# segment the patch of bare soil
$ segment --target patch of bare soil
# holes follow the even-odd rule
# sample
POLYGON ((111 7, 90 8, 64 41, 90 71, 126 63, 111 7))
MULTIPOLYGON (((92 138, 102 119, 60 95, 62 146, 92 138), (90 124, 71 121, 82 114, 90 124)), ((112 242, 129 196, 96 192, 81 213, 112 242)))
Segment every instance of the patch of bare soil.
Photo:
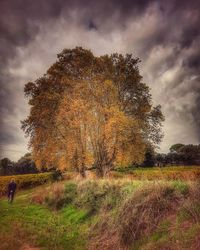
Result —
POLYGON ((31 245, 26 243, 26 244, 23 245, 20 250, 40 250, 40 248, 32 246, 31 245))

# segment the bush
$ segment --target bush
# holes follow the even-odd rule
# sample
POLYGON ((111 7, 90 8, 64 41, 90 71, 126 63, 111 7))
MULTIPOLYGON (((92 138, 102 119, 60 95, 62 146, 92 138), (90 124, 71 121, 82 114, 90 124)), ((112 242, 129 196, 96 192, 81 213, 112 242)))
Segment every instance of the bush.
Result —
POLYGON ((65 191, 65 187, 64 187, 63 183, 54 183, 51 187, 47 187, 43 192, 45 193, 43 200, 43 202, 49 206, 50 207, 54 209, 59 209, 65 205, 65 199, 64 195, 65 191))
POLYGON ((64 194, 65 204, 68 204, 73 202, 77 195, 77 184, 76 184, 72 182, 67 182, 65 185, 65 190, 64 194))
POLYGON ((49 181, 53 180, 51 171, 47 173, 33 174, 18 175, 10 176, 4 176, 0 177, 0 196, 5 195, 7 192, 7 187, 11 179, 15 179, 15 180, 17 184, 17 188, 20 189, 24 188, 28 188, 43 184, 49 181))
POLYGON ((78 187, 78 193, 77 198, 75 202, 77 206, 81 206, 86 208, 92 213, 93 213, 99 210, 100 208, 108 210, 114 207, 120 199, 121 195, 121 190, 120 185, 113 182, 114 183, 107 181, 88 181, 81 183, 78 187))
POLYGON ((55 209, 59 209, 69 204, 71 204, 77 207, 87 209, 89 213, 93 213, 98 211, 99 209, 103 209, 107 211, 115 207, 121 198, 126 192, 126 189, 121 188, 123 185, 116 182, 104 181, 85 181, 75 182, 69 181, 65 183, 56 183, 42 190, 39 190, 33 195, 32 200, 37 203, 44 203, 48 206, 55 209))
POLYGON ((77 185, 75 183, 71 182, 67 182, 66 184, 63 182, 57 182, 59 183, 54 183, 50 186, 44 187, 46 188, 38 189, 32 196, 32 202, 33 202, 41 204, 45 204, 49 207, 56 210, 60 209, 65 206, 73 202, 76 196, 77 185))
POLYGON ((58 169, 57 169, 52 172, 52 176, 53 180, 58 181, 63 180, 63 176, 61 171, 58 169))

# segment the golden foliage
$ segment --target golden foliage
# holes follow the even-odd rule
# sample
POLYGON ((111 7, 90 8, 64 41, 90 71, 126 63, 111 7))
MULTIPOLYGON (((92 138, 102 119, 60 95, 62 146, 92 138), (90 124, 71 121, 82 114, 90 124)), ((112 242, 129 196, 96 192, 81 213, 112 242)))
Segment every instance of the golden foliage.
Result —
POLYGON ((99 175, 105 175, 113 166, 118 164, 122 165, 134 162, 142 162, 146 146, 156 141, 159 142, 159 126, 162 119, 162 115, 158 107, 156 115, 152 111, 151 98, 148 87, 142 82, 137 66, 138 59, 134 59, 131 55, 124 56, 115 54, 111 56, 98 57, 94 57, 91 52, 81 48, 77 48, 73 50, 65 50, 58 55, 59 61, 48 70, 48 74, 36 81, 35 84, 29 83, 26 85, 25 92, 27 96, 31 96, 30 104, 32 105, 30 116, 23 122, 23 127, 31 137, 30 143, 33 148, 33 154, 38 168, 48 164, 49 167, 56 166, 61 169, 70 168, 74 168, 84 176, 86 166, 95 166, 99 175))

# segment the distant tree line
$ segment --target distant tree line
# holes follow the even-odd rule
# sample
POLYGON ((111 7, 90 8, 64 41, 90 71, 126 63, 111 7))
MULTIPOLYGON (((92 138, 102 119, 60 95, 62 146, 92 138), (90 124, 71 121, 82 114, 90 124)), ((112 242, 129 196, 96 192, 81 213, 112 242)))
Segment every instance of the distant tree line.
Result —
POLYGON ((173 165, 200 165, 200 145, 196 145, 190 144, 186 145, 178 143, 173 145, 170 148, 170 152, 166 154, 157 154, 151 149, 146 150, 145 159, 141 166, 146 167, 158 166, 173 165))
MULTIPOLYGON (((171 146, 170 148, 170 152, 166 154, 156 154, 152 147, 147 149, 145 154, 145 158, 142 164, 136 166, 140 167, 152 167, 156 166, 163 167, 169 165, 200 165, 200 145, 191 145, 193 144, 186 145, 178 143, 171 146)), ((40 172, 53 171, 60 176, 60 171, 55 168, 56 167, 47 170, 47 168, 37 169, 35 162, 34 162, 30 153, 27 153, 16 162, 11 161, 7 158, 0 159, 0 175, 6 175, 29 174, 36 173, 40 172)))
POLYGON ((0 160, 0 175, 8 175, 25 174, 38 173, 38 171, 34 162, 32 159, 31 154, 29 153, 27 153, 16 162, 14 162, 7 158, 4 158, 0 160))

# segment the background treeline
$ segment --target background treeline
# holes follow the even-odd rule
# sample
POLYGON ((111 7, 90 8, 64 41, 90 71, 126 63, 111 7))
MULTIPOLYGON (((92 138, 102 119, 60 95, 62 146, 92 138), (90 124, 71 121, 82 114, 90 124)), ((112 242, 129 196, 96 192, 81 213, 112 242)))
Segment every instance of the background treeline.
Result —
POLYGON ((142 165, 140 166, 147 167, 159 166, 174 165, 200 165, 200 144, 198 145, 191 145, 193 144, 186 145, 178 143, 179 144, 175 144, 170 147, 170 152, 166 154, 158 154, 154 153, 154 151, 150 149, 148 149, 145 155, 145 159, 142 165))
MULTIPOLYGON (((185 145, 177 143, 170 147, 170 152, 166 154, 159 154, 155 153, 151 148, 146 151, 145 158, 142 164, 138 165, 138 167, 152 167, 156 166, 160 167, 172 165, 200 165, 200 145, 191 145, 193 144, 185 145)), ((37 169, 34 161, 33 161, 30 153, 27 153, 16 162, 13 162, 7 158, 0 159, 0 175, 5 175, 28 174, 32 174, 41 172, 45 172, 48 170, 44 168, 39 170, 37 169)), ((55 169, 50 170, 56 170, 55 169)))
POLYGON ((37 169, 35 164, 31 157, 31 153, 27 153, 16 162, 14 162, 7 158, 4 158, 0 160, 0 175, 8 175, 25 174, 31 174, 38 173, 38 169, 37 169))

